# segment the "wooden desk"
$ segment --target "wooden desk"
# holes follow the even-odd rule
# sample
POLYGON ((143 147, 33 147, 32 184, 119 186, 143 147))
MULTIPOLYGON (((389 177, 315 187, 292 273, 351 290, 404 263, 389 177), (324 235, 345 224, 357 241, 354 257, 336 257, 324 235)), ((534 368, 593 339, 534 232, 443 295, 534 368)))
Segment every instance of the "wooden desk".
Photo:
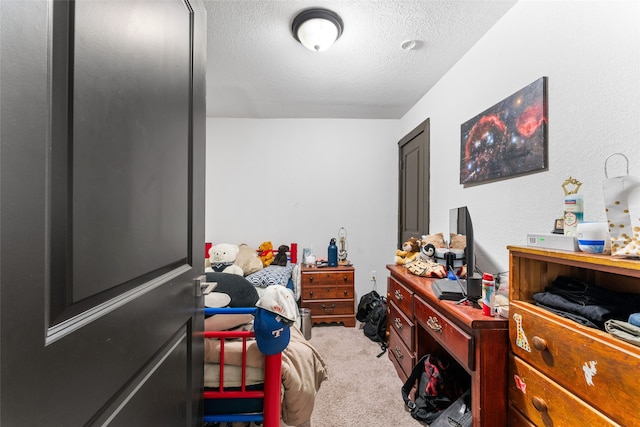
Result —
POLYGON ((406 381, 416 360, 424 354, 450 355, 469 376, 472 390, 472 404, 473 426, 506 426, 507 416, 508 320, 500 317, 490 317, 482 315, 481 310, 465 305, 458 305, 452 301, 439 301, 432 291, 431 283, 433 279, 422 278, 411 273, 402 266, 387 265, 389 272, 387 293, 389 329, 389 356, 402 380, 406 381))

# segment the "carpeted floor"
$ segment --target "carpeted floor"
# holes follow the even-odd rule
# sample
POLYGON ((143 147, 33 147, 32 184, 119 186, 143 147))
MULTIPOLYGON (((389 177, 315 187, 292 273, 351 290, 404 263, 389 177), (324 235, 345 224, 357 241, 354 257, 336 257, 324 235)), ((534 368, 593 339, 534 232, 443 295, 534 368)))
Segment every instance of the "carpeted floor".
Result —
POLYGON ((386 352, 381 358, 375 357, 381 352, 379 344, 368 339, 358 325, 354 328, 321 325, 313 327, 310 342, 321 354, 328 366, 329 379, 323 383, 318 393, 311 421, 311 427, 390 427, 422 426, 419 422, 413 419, 406 410, 401 395, 402 383, 386 352))

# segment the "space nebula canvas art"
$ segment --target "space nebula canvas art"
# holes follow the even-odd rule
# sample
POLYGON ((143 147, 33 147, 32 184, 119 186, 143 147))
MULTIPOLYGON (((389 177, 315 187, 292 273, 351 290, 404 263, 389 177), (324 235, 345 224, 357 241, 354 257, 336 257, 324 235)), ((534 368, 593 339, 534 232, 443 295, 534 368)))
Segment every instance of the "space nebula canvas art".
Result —
POLYGON ((461 125, 460 183, 466 186, 520 175, 546 169, 548 165, 547 127, 548 123, 547 102, 547 77, 542 77, 534 82, 461 125))

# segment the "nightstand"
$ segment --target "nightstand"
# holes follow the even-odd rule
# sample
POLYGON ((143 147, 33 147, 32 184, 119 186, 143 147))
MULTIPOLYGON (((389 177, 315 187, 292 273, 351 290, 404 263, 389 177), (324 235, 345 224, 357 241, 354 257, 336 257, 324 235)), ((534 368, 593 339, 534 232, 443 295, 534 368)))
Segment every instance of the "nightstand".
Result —
POLYGON ((311 312, 311 319, 313 324, 339 322, 348 327, 355 327, 354 273, 354 266, 322 267, 309 267, 303 266, 301 270, 301 304, 303 308, 309 308, 311 312))

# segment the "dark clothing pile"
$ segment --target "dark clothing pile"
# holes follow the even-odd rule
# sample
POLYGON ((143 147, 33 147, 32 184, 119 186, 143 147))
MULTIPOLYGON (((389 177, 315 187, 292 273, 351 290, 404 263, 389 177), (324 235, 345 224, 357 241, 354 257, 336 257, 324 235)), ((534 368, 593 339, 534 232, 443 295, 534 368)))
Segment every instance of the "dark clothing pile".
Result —
POLYGON ((631 314, 640 312, 640 294, 614 292, 604 288, 572 278, 563 276, 558 276, 551 285, 545 288, 545 292, 536 293, 532 296, 537 305, 563 317, 568 318, 586 326, 605 330, 604 323, 611 319, 626 321, 631 314))

